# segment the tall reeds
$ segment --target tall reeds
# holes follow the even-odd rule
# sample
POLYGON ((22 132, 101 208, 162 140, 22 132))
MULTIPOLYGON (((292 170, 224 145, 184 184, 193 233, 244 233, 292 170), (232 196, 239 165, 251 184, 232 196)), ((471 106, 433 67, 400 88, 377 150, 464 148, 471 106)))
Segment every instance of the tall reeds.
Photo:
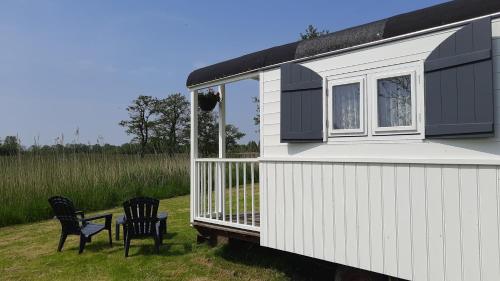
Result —
POLYGON ((158 198, 167 198, 189 193, 189 159, 187 155, 182 155, 170 157, 163 155, 147 155, 142 158, 135 155, 126 155, 91 153, 45 154, 38 155, 33 153, 29 153, 20 155, 0 157, 0 226, 30 222, 50 218, 52 213, 46 199, 54 195, 62 195, 71 198, 78 208, 86 211, 97 210, 120 205, 125 199, 135 196, 150 196, 158 198))

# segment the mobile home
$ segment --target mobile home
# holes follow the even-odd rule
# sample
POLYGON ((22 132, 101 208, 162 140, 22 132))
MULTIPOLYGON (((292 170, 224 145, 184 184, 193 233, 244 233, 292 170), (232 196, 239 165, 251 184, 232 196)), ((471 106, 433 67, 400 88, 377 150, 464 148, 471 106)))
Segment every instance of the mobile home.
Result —
POLYGON ((470 0, 450 2, 321 36, 256 52, 193 71, 186 81, 192 97, 191 127, 191 222, 202 234, 221 233, 257 242, 264 246, 408 280, 500 281, 500 0, 470 0), (225 84, 245 79, 259 80, 260 112, 260 157, 255 159, 229 159, 225 153, 225 131, 219 130, 219 158, 199 158, 197 135, 198 94, 203 89, 215 87, 220 94, 219 111, 220 129, 225 127, 225 91, 225 84))

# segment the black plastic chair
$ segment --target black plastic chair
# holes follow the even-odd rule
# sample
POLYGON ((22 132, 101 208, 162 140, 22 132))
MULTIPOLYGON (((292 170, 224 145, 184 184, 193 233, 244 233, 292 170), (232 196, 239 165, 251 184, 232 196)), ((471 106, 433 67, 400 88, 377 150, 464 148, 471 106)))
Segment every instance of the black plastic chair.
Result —
POLYGON ((141 197, 131 199, 123 203, 125 215, 124 222, 124 235, 125 257, 129 257, 128 256, 131 239, 146 238, 150 237, 154 239, 156 253, 159 253, 159 248, 161 243, 160 226, 159 220, 157 215, 159 204, 159 200, 153 198, 141 197))
POLYGON ((91 242, 91 237, 105 229, 108 230, 110 247, 112 245, 111 234, 112 214, 103 214, 85 218, 83 211, 78 211, 76 210, 72 201, 67 198, 59 196, 54 196, 48 200, 55 214, 56 218, 60 221, 62 229, 58 247, 58 251, 61 251, 68 235, 79 235, 80 237, 79 253, 82 253, 87 242, 91 242), (100 219, 105 219, 105 225, 99 224, 89 223, 89 221, 97 220, 100 219))

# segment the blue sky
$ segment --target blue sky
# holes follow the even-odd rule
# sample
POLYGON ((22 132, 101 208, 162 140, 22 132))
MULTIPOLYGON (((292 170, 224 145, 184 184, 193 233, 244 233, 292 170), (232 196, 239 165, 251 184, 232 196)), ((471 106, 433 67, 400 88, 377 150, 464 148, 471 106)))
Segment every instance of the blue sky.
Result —
MULTIPOLYGON (((51 144, 57 136, 64 134, 66 142, 72 142, 77 127, 80 132, 80 142, 95 143, 100 135, 106 143, 121 144, 131 140, 117 123, 127 117, 125 107, 139 94, 163 97, 171 93, 180 92, 187 95, 185 84, 187 75, 194 69, 262 49, 295 41, 308 24, 333 31, 447 1, 439 0, 419 0, 303 1, 125 1, 48 1, 2 0, 0 4, 0 140, 7 135, 19 135, 24 145, 31 145, 36 137, 43 144, 51 144)), ((248 135, 242 142, 257 138, 252 118, 256 108, 249 99, 258 94, 258 82, 249 81, 228 86, 227 113, 228 122, 235 124, 248 135)))

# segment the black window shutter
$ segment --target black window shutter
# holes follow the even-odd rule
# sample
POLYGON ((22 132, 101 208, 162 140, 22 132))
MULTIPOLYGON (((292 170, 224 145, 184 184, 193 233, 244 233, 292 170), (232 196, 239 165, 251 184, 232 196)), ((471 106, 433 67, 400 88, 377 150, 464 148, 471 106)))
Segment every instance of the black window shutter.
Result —
POLYGON ((298 142, 318 142, 323 141, 323 124, 322 77, 313 71, 303 66, 297 64, 289 63, 281 66, 281 142, 285 143, 298 142))
POLYGON ((432 52, 425 62, 425 82, 426 136, 432 137, 483 136, 491 136, 494 131, 494 104, 492 50, 491 18, 485 18, 473 22, 465 26, 441 43, 439 47, 432 52))

